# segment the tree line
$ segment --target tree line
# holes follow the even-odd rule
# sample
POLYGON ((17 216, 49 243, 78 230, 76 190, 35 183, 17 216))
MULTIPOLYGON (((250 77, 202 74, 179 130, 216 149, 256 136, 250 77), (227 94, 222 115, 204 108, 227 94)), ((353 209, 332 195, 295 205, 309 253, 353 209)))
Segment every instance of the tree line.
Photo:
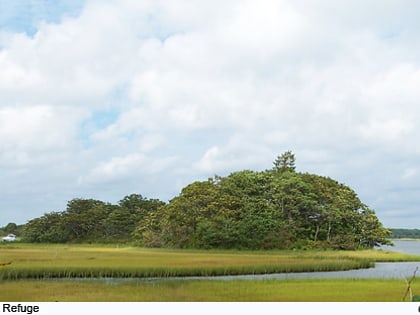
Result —
POLYGON ((393 228, 392 230, 391 228, 392 235, 391 233, 391 238, 399 239, 403 238, 414 239, 420 239, 420 230, 418 229, 407 229, 397 228, 393 228))
POLYGON ((250 170, 238 171, 224 177, 217 175, 205 181, 196 181, 182 189, 181 193, 166 203, 157 199, 149 199, 137 194, 126 196, 115 205, 92 199, 74 199, 68 202, 66 211, 47 213, 40 217, 31 220, 23 226, 22 239, 29 242, 67 243, 72 242, 128 242, 147 247, 249 249, 331 248, 343 249, 371 248, 377 245, 389 244, 390 230, 384 228, 373 210, 361 202, 356 193, 351 188, 328 177, 305 173, 295 172, 295 156, 290 150, 275 159, 272 169, 258 172, 250 170))
POLYGON ((125 197, 121 200, 116 205, 93 199, 74 199, 68 202, 66 210, 61 212, 53 212, 47 213, 40 217, 31 220, 24 226, 22 238, 22 241, 44 243, 110 243, 114 242, 123 243, 132 241, 132 233, 138 223, 141 222, 148 212, 153 212, 165 203, 156 199, 148 199, 139 194, 132 194, 125 197))
POLYGON ((390 231, 384 228, 376 216, 374 211, 360 201, 356 193, 349 187, 330 178, 306 173, 296 173, 295 168, 295 158, 293 153, 289 151, 275 159, 273 169, 260 172, 248 170, 233 173, 225 177, 216 176, 205 181, 192 183, 183 189, 180 194, 155 212, 149 213, 135 229, 134 236, 141 245, 153 247, 208 248, 281 249, 318 247, 340 249, 370 248, 382 244, 389 244, 390 231))

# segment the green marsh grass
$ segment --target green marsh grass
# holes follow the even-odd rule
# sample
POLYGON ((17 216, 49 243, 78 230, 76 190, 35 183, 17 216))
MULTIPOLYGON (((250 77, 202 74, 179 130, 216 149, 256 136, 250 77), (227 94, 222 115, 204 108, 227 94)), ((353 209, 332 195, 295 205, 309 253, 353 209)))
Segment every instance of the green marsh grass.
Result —
MULTIPOLYGON (((23 301, 48 302, 52 301, 69 302, 195 302, 203 301, 216 302, 306 302, 314 301, 323 302, 401 302, 407 286, 403 280, 380 280, 368 279, 364 280, 336 279, 300 279, 298 280, 239 280, 227 281, 203 280, 195 281, 191 280, 177 281, 172 280, 160 281, 129 280, 125 282, 108 282, 101 280, 74 281, 32 280, 4 281, 0 282, 0 301, 19 302, 23 301)), ((415 281, 412 287, 414 292, 420 291, 420 287, 415 281)))
MULTIPOLYGON (((0 262, 12 262, 12 264, 0 268, 0 300, 5 301, 196 301, 369 301, 400 301, 406 289, 406 285, 403 279, 381 280, 370 279, 362 280, 339 279, 275 280, 237 280, 226 281, 214 280, 171 280, 172 276, 200 276, 320 271, 344 270, 371 267, 377 262, 420 261, 420 256, 408 255, 380 250, 350 251, 216 251, 153 249, 97 245, 41 245, 43 244, 0 244, 0 262), (107 278, 134 278, 123 280, 111 280, 107 278), (156 277, 164 280, 139 279, 156 277)), ((414 281, 412 288, 415 293, 419 289, 414 281)))
POLYGON ((77 245, 49 245, 13 244, 13 246, 1 246, 1 261, 11 261, 11 265, 0 268, 0 279, 7 280, 31 279, 68 278, 133 278, 191 276, 205 276, 253 274, 347 270, 373 267, 375 261, 383 261, 385 255, 388 262, 393 259, 404 259, 403 255, 378 253, 374 251, 368 251, 364 254, 350 252, 290 251, 208 251, 186 250, 150 249, 131 247, 77 245))

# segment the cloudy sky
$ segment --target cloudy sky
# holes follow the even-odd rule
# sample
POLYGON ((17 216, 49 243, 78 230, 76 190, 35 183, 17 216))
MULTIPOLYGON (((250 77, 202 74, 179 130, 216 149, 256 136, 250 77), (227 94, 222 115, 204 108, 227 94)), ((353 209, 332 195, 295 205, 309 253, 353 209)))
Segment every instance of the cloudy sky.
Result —
POLYGON ((262 170, 270 168, 275 157, 287 150, 295 152, 297 170, 331 177, 353 188, 364 203, 375 210, 380 220, 388 227, 420 228, 420 18, 420 2, 416 0, 364 0, 346 1, 312 0, 240 0, 117 0, 22 0, 18 1, 0 0, 0 227, 10 222, 24 223, 47 212, 64 210, 68 201, 74 198, 93 198, 114 203, 131 193, 139 193, 148 198, 172 199, 188 183, 245 169, 262 170))

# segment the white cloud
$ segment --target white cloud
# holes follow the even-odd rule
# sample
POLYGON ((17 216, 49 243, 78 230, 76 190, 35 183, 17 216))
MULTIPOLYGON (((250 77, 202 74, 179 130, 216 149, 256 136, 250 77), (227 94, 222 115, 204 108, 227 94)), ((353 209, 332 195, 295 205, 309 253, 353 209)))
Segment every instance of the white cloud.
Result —
MULTIPOLYGON (((133 181, 141 181, 143 177, 152 176, 166 171, 170 171, 168 168, 173 165, 175 159, 172 157, 167 157, 161 158, 148 156, 140 153, 134 153, 123 156, 114 156, 109 160, 102 162, 97 165, 85 175, 79 177, 78 181, 79 185, 88 185, 97 184, 101 185, 106 184, 112 184, 124 182, 127 184, 133 181)), ((147 182, 142 185, 147 186, 147 182)))
POLYGON ((400 119, 392 119, 385 121, 372 121, 366 126, 361 126, 361 132, 363 136, 370 140, 376 141, 391 142, 398 141, 411 131, 413 130, 413 126, 411 122, 406 120, 400 119))
POLYGON ((88 176, 88 180, 92 180, 96 182, 100 182, 112 180, 126 177, 130 175, 134 175, 134 172, 137 172, 139 167, 145 168, 143 164, 147 163, 146 162, 146 157, 141 154, 129 154, 131 155, 120 157, 114 157, 109 161, 101 163, 96 167, 92 171, 88 176))
POLYGON ((216 170, 221 166, 219 165, 214 165, 218 162, 214 161, 220 157, 220 150, 218 146, 213 146, 207 150, 201 160, 198 162, 196 167, 206 172, 212 172, 216 170))
POLYGON ((402 179, 407 180, 409 180, 417 176, 418 172, 418 169, 416 168, 408 168, 404 170, 402 175, 402 179))
MULTIPOLYGON (((411 187, 417 186, 416 164, 420 153, 418 120, 420 115, 418 107, 420 72, 418 31, 419 23, 415 13, 419 5, 393 1, 379 4, 374 1, 336 3, 329 1, 186 1, 87 1, 80 15, 62 19, 59 23, 41 22, 34 36, 0 32, 0 169, 14 189, 29 178, 38 178, 40 195, 51 196, 51 186, 76 194, 83 192, 106 197, 105 192, 116 198, 137 189, 139 193, 152 192, 158 197, 160 188, 167 195, 178 193, 181 183, 246 168, 257 169, 269 168, 276 155, 290 149, 296 152, 298 170, 319 172, 350 184, 377 207, 377 214, 386 213, 388 200, 374 197, 404 182, 411 187), (101 111, 112 113, 105 123, 95 122, 101 111), (41 172, 33 167, 34 161, 40 165, 52 165, 52 169, 41 172)), ((14 207, 9 195, 3 195, 9 207, 14 207)), ((410 195, 411 203, 419 202, 418 197, 410 195)), ((53 197, 44 197, 45 204, 52 201, 53 197)))
POLYGON ((58 108, 46 105, 34 105, 35 106, 0 107, 0 139, 1 137, 0 147, 3 152, 8 152, 18 150, 33 152, 40 152, 48 150, 66 150, 66 147, 74 145, 75 140, 74 137, 77 133, 77 124, 83 117, 83 111, 66 108, 58 108))

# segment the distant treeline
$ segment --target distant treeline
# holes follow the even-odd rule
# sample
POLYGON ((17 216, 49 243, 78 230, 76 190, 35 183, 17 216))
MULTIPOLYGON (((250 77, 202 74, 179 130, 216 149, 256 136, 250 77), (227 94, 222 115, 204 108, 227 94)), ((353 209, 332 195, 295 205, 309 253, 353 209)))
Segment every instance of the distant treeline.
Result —
MULTIPOLYGON (((382 226, 374 211, 360 201, 356 193, 347 186, 327 177, 295 171, 295 158, 292 152, 288 151, 275 159, 273 168, 259 172, 247 170, 232 173, 226 177, 216 176, 205 181, 191 183, 182 189, 181 193, 167 203, 156 199, 149 199, 137 194, 126 196, 115 205, 92 199, 74 199, 68 202, 66 211, 45 213, 42 217, 32 219, 20 229, 21 240, 29 242, 70 243, 98 243, 105 242, 132 243, 147 247, 249 249, 274 249, 319 248, 346 249, 371 248, 375 246, 389 243, 390 231, 382 226)), ((13 231, 16 226, 10 225, 6 230, 13 231)))
POLYGON ((395 228, 391 229, 391 231, 392 233, 390 237, 394 239, 408 238, 415 239, 420 239, 420 230, 418 229, 408 229, 395 228))

